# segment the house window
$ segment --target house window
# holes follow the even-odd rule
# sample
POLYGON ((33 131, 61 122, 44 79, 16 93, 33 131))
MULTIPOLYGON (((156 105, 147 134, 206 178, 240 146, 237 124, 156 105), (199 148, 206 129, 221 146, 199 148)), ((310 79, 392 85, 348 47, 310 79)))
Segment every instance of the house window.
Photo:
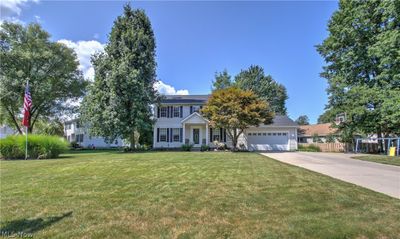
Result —
POLYGON ((66 124, 66 129, 69 130, 71 129, 71 124, 66 124))
POLYGON ((212 134, 212 137, 213 141, 220 141, 220 129, 218 128, 214 129, 212 131, 213 136, 212 134))
POLYGON ((271 133, 268 133, 268 136, 271 136, 271 133))
POLYGON ((258 133, 253 133, 253 136, 256 136, 257 134, 258 133))
POLYGON ((283 134, 279 133, 278 132, 278 136, 281 136, 283 134))
POLYGON ((258 133, 258 136, 261 136, 261 133, 258 133))
POLYGON ((79 135, 76 135, 76 142, 78 143, 82 143, 83 141, 83 136, 85 135, 81 134, 77 134, 79 135))
POLYGON ((172 133, 173 141, 176 142, 180 142, 180 128, 174 128, 172 129, 172 133))
POLYGON ((70 142, 71 141, 71 137, 69 136, 67 136, 67 140, 70 142))
POLYGON ((166 142, 167 140, 167 128, 160 128, 160 132, 159 137, 160 137, 159 141, 162 142, 166 142))
POLYGON ((248 136, 251 136, 253 134, 249 133, 248 132, 248 136))
POLYGON ((178 106, 174 106, 173 109, 173 117, 180 117, 180 107, 178 106))
POLYGON ((193 108, 193 112, 199 112, 200 110, 200 106, 196 105, 194 105, 193 108))
POLYGON ((276 133, 273 133, 273 136, 276 136, 276 133))
POLYGON ((268 135, 264 132, 263 135, 264 136, 268 135))
POLYGON ((281 135, 286 136, 287 136, 287 133, 284 133, 281 135))
POLYGON ((118 140, 114 140, 116 141, 113 143, 117 145, 118 144, 118 140))
POLYGON ((161 107, 160 110, 160 117, 167 117, 167 107, 161 107))
POLYGON ((76 122, 76 128, 80 128, 80 123, 78 122, 76 122))

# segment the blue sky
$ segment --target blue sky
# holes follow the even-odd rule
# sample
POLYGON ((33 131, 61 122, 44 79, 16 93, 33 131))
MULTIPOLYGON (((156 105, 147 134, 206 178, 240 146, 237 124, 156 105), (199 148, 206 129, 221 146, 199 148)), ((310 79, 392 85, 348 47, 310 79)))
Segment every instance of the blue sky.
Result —
MULTIPOLYGON (((132 3, 133 7, 143 8, 151 20, 157 43, 157 76, 163 83, 159 87, 162 92, 173 93, 209 94, 215 72, 227 69, 232 76, 253 64, 259 65, 277 81, 283 84, 287 89, 289 97, 287 104, 289 116, 294 119, 303 114, 307 114, 314 124, 323 111, 327 100, 326 90, 326 80, 319 76, 324 62, 315 49, 315 45, 321 43, 328 34, 326 30, 328 20, 337 7, 337 2, 331 1, 315 2, 311 1, 279 2, 266 1, 248 2, 224 1, 220 2, 201 1, 173 2, 151 2, 137 1, 132 3)), ((37 21, 51 34, 54 41, 61 41, 76 50, 81 64, 81 68, 89 79, 93 75, 89 59, 93 52, 100 51, 106 42, 114 20, 121 12, 125 1, 56 1, 2 0, 1 13, 2 20, 11 20, 26 23, 37 21)))

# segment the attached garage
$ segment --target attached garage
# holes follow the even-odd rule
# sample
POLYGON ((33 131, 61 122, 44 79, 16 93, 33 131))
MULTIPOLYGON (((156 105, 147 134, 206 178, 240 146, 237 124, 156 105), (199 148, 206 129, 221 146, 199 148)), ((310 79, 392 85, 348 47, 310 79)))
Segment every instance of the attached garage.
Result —
POLYGON ((252 151, 286 151, 290 150, 289 145, 289 132, 280 132, 265 130, 257 129, 259 130, 249 131, 247 133, 247 137, 248 149, 252 151))
POLYGON ((246 129, 239 141, 239 145, 243 145, 250 151, 293 151, 297 150, 297 131, 298 125, 288 117, 283 115, 276 115, 273 120, 273 123, 266 125, 262 124, 257 127, 251 127, 246 129))

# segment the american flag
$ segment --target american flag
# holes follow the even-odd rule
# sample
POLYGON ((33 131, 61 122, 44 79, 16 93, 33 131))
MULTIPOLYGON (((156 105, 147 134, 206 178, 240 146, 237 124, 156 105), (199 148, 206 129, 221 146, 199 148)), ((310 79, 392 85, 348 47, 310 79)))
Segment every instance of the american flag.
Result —
POLYGON ((29 127, 30 109, 32 105, 32 101, 31 96, 29 89, 29 83, 27 82, 25 90, 24 101, 24 117, 22 123, 24 126, 29 127))

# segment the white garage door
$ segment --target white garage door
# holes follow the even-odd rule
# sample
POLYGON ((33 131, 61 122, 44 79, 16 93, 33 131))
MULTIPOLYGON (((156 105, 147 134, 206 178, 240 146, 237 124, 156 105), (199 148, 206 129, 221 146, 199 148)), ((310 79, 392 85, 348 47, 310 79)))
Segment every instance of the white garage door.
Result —
POLYGON ((251 150, 274 151, 287 151, 289 148, 289 137, 287 132, 276 132, 264 131, 261 130, 257 131, 251 131, 247 132, 248 149, 251 150))

